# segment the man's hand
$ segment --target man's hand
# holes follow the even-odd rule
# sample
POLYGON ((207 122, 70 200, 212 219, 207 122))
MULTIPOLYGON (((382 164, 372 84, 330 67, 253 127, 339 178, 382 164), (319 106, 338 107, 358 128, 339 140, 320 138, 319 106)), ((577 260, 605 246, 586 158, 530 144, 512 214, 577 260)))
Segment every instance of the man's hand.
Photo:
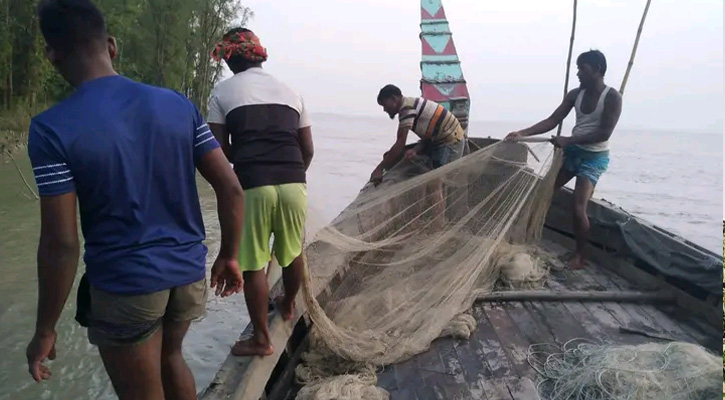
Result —
POLYGON ((375 169, 371 175, 370 180, 375 186, 376 186, 382 182, 383 176, 382 170, 378 169, 375 169))
POLYGON ((406 151, 405 155, 405 159, 409 161, 410 160, 418 154, 415 148, 414 148, 406 151))
POLYGON ((519 132, 521 131, 516 131, 508 134, 504 139, 504 141, 512 141, 514 142, 519 140, 524 136, 519 132))
POLYGON ((50 369, 42 363, 47 359, 54 360, 56 357, 55 343, 57 334, 54 331, 46 334, 40 334, 36 332, 27 348, 26 353, 28 364, 28 371, 36 382, 40 382, 44 380, 50 379, 51 375, 50 369))
POLYGON ((234 259, 227 259, 218 257, 215 261, 211 273, 211 288, 216 288, 215 294, 222 297, 226 297, 233 294, 238 293, 242 290, 243 278, 239 266, 238 261, 234 259))
POLYGON ((555 147, 564 148, 568 146, 569 146, 571 139, 570 137, 556 136, 552 136, 551 142, 555 147))

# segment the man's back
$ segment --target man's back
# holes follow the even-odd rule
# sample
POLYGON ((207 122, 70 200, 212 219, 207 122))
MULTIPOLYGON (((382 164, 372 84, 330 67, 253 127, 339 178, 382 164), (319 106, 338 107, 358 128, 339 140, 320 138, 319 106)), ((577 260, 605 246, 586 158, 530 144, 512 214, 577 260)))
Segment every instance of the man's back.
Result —
POLYGON ((198 111, 186 98, 175 92, 138 83, 121 76, 109 76, 84 83, 70 98, 32 119, 29 143, 29 151, 40 193, 46 196, 76 191, 79 201, 82 227, 85 240, 85 259, 88 275, 93 286, 108 292, 133 294, 148 293, 194 282, 204 278, 206 249, 202 243, 204 231, 195 181, 195 163, 204 153, 218 146, 198 111))
POLYGON ((421 97, 404 97, 402 105, 399 111, 399 122, 401 127, 405 127, 411 130, 423 139, 428 139, 435 143, 455 143, 459 141, 463 138, 464 132, 457 118, 449 111, 439 104, 421 97))
POLYGON ((231 135, 232 154, 231 158, 241 184, 244 190, 262 186, 306 182, 305 166, 299 142, 298 129, 310 126, 310 122, 301 96, 261 68, 250 68, 221 83, 212 92, 209 107, 208 123, 224 125, 231 135))

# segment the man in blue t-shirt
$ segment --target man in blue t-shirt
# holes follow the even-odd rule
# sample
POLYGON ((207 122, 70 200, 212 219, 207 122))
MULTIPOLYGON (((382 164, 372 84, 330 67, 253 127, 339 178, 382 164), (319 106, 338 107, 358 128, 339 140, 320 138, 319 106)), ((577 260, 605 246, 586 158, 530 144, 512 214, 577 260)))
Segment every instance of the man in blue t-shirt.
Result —
POLYGON ((89 0, 47 0, 38 5, 39 26, 46 41, 47 57, 60 73, 76 90, 67 99, 31 119, 28 150, 41 200, 41 232, 38 253, 39 298, 36 331, 27 351, 29 371, 35 380, 49 379, 51 373, 42 361, 55 358, 56 325, 76 275, 79 247, 76 220, 77 199, 85 245, 86 274, 79 290, 79 298, 91 300, 86 314, 79 300, 79 314, 87 321, 89 341, 97 346, 119 399, 196 399, 195 381, 181 354, 181 344, 192 320, 204 314, 207 293, 205 233, 195 180, 196 168, 216 191, 221 229, 221 249, 212 269, 211 284, 223 296, 241 291, 242 280, 237 261, 243 209, 243 190, 218 144, 196 107, 182 95, 171 90, 145 85, 116 74, 111 63, 117 52, 115 40, 107 34, 103 16, 89 0))

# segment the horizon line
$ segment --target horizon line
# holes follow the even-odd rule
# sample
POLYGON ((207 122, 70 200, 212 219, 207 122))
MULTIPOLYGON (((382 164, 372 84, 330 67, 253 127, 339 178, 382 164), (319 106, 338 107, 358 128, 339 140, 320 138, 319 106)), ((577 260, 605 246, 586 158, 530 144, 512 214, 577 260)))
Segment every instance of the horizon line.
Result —
MULTIPOLYGON (((624 125, 617 128, 629 131, 655 131, 665 133, 681 133, 685 131, 698 134, 723 135, 723 128, 722 126, 718 132, 717 128, 713 129, 703 128, 677 128, 651 127, 639 125, 624 125)), ((347 113, 320 111, 314 111, 309 114, 316 115, 326 115, 342 117, 357 118, 375 118, 380 117, 376 114, 366 113, 347 113)), ((473 118, 469 121, 492 123, 515 124, 521 124, 523 121, 505 120, 481 119, 475 119, 473 118)))

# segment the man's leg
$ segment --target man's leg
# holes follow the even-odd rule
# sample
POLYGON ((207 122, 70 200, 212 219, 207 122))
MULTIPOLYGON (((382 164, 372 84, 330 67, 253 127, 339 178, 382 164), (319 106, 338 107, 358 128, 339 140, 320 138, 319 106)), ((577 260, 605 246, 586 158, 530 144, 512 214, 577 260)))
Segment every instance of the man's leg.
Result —
POLYGON ((284 296, 276 302, 280 312, 284 320, 291 320, 294 315, 294 302, 302 282, 304 270, 304 257, 302 253, 299 256, 295 258, 289 266, 283 269, 283 274, 284 296))
POLYGON ((92 344, 97 345, 106 370, 120 400, 162 400, 164 396, 161 372, 162 330, 162 320, 169 298, 169 290, 140 295, 128 296, 118 295, 98 290, 91 285, 89 291, 90 295, 91 321, 88 331, 89 340, 92 344))
POLYGON ((105 368, 120 400, 164 400, 164 391, 162 383, 161 369, 160 365, 162 342, 162 329, 158 329, 151 337, 139 344, 126 346, 99 345, 99 351, 105 368))
POLYGON ((232 348, 231 353, 236 356, 251 356, 255 355, 264 356, 274 354, 274 349, 271 343, 268 325, 268 300, 269 292, 265 270, 261 269, 256 271, 243 271, 244 285, 244 294, 247 307, 253 327, 253 335, 251 338, 238 341, 232 348))
POLYGON ((267 319, 269 307, 269 292, 265 267, 269 262, 271 258, 269 243, 272 232, 271 224, 273 212, 278 202, 278 195, 274 186, 262 186, 245 191, 244 217, 243 230, 239 256, 239 264, 243 273, 244 283, 244 295, 251 322, 253 326, 253 336, 248 339, 237 341, 230 352, 236 356, 268 355, 273 354, 274 350, 271 344, 267 319))
POLYGON ((280 201, 272 222, 273 230, 275 237, 274 249, 275 255, 280 265, 284 266, 282 276, 284 288, 284 296, 276 301, 283 320, 291 320, 294 315, 294 303, 302 281, 304 272, 304 257, 303 252, 307 205, 307 196, 306 185, 301 183, 278 185, 280 201))
MULTIPOLYGON (((447 201, 444 184, 442 179, 436 179, 429 183, 428 189, 432 199, 433 208, 435 221, 433 225, 438 230, 442 230, 446 222, 446 213, 447 201)), ((459 159, 463 156, 463 152, 465 145, 464 138, 457 143, 436 146, 432 152, 432 160, 433 164, 436 169, 459 159)))
POLYGON ((179 322, 164 320, 163 325, 162 351, 161 354, 161 367, 163 387, 166 400, 196 400, 196 390, 194 378, 182 355, 182 343, 190 325, 191 321, 179 322))
POLYGON ((562 166, 558 173, 554 186, 556 191, 565 185, 574 178, 575 175, 564 167, 565 166, 562 166))
POLYGON ((584 267, 585 249, 588 242, 588 235, 590 226, 587 211, 588 202, 592 195, 594 190, 594 185, 587 177, 577 177, 574 192, 574 227, 576 243, 576 252, 570 263, 571 269, 579 269, 584 267))
POLYGON ((182 355, 182 343, 192 320, 202 317, 205 312, 208 293, 208 284, 206 279, 202 279, 194 283, 171 289, 165 316, 163 322, 163 332, 161 362, 162 380, 166 400, 196 400, 196 390, 194 378, 182 355))

